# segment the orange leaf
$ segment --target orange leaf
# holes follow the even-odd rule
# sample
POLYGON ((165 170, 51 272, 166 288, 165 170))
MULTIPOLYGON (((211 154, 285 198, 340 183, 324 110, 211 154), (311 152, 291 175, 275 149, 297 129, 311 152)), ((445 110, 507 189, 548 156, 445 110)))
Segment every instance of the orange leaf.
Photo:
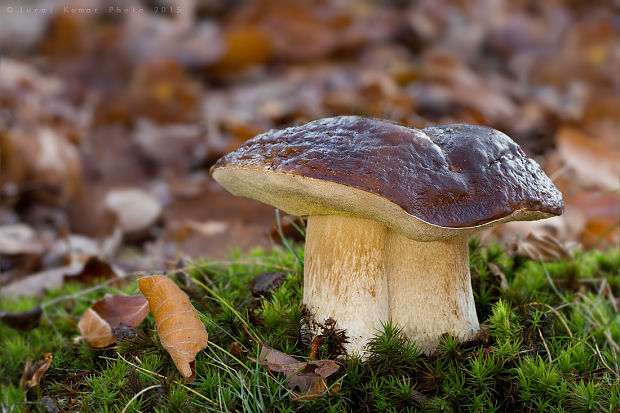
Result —
POLYGON ((207 345, 208 336, 206 331, 187 295, 180 290, 173 281, 164 276, 158 275, 157 276, 143 277, 137 281, 140 289, 148 301, 156 323, 158 335, 162 344, 170 354, 177 368, 185 378, 191 381, 195 373, 192 367, 196 354, 207 345))

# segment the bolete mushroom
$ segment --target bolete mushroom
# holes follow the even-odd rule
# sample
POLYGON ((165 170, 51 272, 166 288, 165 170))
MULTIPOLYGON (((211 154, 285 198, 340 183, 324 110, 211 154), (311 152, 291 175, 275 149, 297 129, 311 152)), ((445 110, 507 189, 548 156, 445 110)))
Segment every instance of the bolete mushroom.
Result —
POLYGON ((348 352, 363 353, 367 342, 390 317, 427 354, 437 346, 443 333, 450 332, 461 340, 472 338, 479 329, 470 279, 468 241, 471 234, 484 228, 512 220, 534 220, 561 214, 564 210, 562 196, 536 162, 526 156, 519 146, 503 133, 487 127, 460 124, 414 129, 387 121, 351 116, 319 119, 304 125, 261 134, 248 141, 237 150, 219 159, 210 171, 214 179, 235 195, 253 198, 272 205, 292 215, 308 217, 305 252, 303 303, 320 323, 331 317, 339 328, 346 329, 349 339, 348 352))

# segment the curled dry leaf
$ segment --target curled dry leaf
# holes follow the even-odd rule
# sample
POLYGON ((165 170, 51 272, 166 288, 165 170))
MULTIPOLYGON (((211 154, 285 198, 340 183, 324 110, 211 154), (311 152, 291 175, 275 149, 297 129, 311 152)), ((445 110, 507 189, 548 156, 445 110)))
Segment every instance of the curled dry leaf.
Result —
POLYGON ((78 327, 85 342, 91 346, 96 347, 105 347, 115 343, 115 338, 114 329, 122 326, 137 327, 148 314, 149 310, 148 303, 144 296, 135 296, 109 295, 94 303, 92 307, 85 312, 78 323, 78 327))
POLYGON ((195 375, 194 364, 196 354, 207 345, 208 337, 206 330, 196 311, 190 302, 189 297, 171 280, 165 276, 157 275, 138 279, 138 286, 148 301, 156 323, 158 336, 163 346, 169 353, 177 368, 188 381, 192 381, 195 375))
POLYGON ((291 389, 296 389, 301 393, 292 395, 293 400, 305 400, 322 396, 329 389, 325 380, 326 379, 340 369, 339 365, 334 360, 320 360, 305 362, 301 362, 286 354, 267 346, 263 345, 260 352, 259 363, 272 371, 283 373, 287 376, 287 381, 291 389))
POLYGON ((25 365, 23 374, 20 381, 20 386, 24 392, 25 391, 31 388, 39 385, 42 378, 45 373, 51 365, 53 358, 51 353, 44 353, 41 361, 33 364, 32 360, 28 358, 25 365))
POLYGON ((518 239, 512 242, 508 247, 508 253, 511 255, 516 255, 539 261, 551 261, 559 259, 573 259, 573 250, 579 245, 574 242, 563 243, 556 238, 548 234, 541 234, 531 233, 523 240, 518 239))
POLYGON ((26 331, 30 330, 38 326, 41 317, 43 313, 42 307, 39 306, 27 311, 17 313, 13 313, 4 311, 0 313, 0 321, 13 328, 21 330, 26 331))
POLYGON ((229 353, 236 357, 242 357, 247 351, 241 345, 241 344, 235 341, 229 346, 229 353))

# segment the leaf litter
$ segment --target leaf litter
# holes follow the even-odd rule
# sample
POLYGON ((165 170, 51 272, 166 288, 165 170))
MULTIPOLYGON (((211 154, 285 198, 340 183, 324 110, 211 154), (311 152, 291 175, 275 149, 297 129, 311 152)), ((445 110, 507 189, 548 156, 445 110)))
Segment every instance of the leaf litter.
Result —
POLYGON ((248 358, 252 361, 257 362, 271 371, 281 373, 285 375, 287 384, 292 391, 291 396, 292 400, 307 400, 323 396, 327 394, 332 394, 338 390, 338 386, 328 386, 326 379, 335 373, 340 369, 340 365, 336 361, 330 360, 318 360, 302 362, 284 353, 262 344, 258 360, 252 358, 248 358))

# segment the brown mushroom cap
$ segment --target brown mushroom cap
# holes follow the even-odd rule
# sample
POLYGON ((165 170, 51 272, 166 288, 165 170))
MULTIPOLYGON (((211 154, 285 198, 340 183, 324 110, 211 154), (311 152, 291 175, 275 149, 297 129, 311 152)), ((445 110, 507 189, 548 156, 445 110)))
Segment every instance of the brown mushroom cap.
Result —
POLYGON ((291 214, 301 216, 334 214, 360 217, 379 221, 413 239, 424 241, 448 238, 505 221, 538 219, 561 214, 564 208, 562 196, 536 162, 528 158, 518 145, 502 132, 486 127, 471 125, 446 125, 417 130, 386 121, 353 116, 343 116, 317 120, 301 126, 266 132, 248 141, 237 150, 221 158, 211 169, 212 177, 234 194, 257 199, 291 214))

